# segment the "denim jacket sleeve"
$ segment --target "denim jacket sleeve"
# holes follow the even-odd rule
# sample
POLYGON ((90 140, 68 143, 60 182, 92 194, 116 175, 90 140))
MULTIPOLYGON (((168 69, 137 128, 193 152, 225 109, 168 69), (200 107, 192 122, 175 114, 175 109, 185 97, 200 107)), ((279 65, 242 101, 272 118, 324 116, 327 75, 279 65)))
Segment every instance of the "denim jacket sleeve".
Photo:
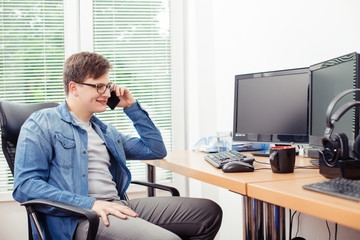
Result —
POLYGON ((150 118, 148 114, 141 106, 137 101, 136 103, 124 110, 124 111, 133 123, 136 130, 140 137, 140 138, 122 135, 122 140, 125 153, 127 159, 140 159, 140 160, 164 158, 167 153, 161 134, 159 130, 154 124, 150 118))
MULTIPOLYGON (((16 150, 15 165, 14 187, 13 196, 15 200, 22 202, 34 199, 48 199, 67 203, 90 209, 96 199, 86 196, 88 195, 74 194, 72 191, 62 190, 47 181, 55 176, 51 176, 50 167, 51 161, 54 157, 55 153, 53 143, 54 139, 49 130, 51 122, 51 119, 41 113, 34 113, 24 124, 20 133, 16 150)), ((57 181, 66 180, 66 178, 72 176, 56 176, 57 181)))

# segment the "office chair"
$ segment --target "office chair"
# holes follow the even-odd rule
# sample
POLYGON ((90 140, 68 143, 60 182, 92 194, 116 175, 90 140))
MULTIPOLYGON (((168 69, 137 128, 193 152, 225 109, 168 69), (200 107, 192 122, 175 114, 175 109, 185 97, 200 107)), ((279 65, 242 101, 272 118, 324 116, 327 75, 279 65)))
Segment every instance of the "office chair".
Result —
MULTIPOLYGON (((38 110, 45 108, 55 107, 59 104, 53 102, 41 103, 19 103, 2 100, 0 103, 0 116, 1 136, 3 153, 8 164, 12 174, 14 175, 14 167, 16 147, 20 129, 23 124, 32 113, 38 110)), ((88 240, 95 239, 97 232, 99 221, 99 217, 95 211, 80 207, 60 202, 44 199, 34 199, 20 204, 26 208, 28 220, 28 231, 29 239, 33 240, 31 219, 41 239, 43 239, 42 228, 47 226, 40 226, 36 216, 40 213, 40 209, 44 206, 49 206, 65 212, 69 215, 88 219, 89 225, 89 229, 87 237, 88 240)), ((179 191, 175 188, 163 185, 153 183, 136 181, 132 181, 132 183, 163 190, 170 192, 172 196, 179 196, 179 191)), ((127 196, 125 196, 125 197, 127 201, 127 196)))

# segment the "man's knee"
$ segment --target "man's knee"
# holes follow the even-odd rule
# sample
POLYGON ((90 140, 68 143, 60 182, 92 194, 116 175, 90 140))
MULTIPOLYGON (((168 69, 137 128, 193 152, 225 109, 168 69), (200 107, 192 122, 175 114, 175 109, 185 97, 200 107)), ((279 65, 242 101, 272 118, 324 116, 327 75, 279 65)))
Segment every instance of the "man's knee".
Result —
POLYGON ((209 218, 212 218, 212 221, 216 222, 216 223, 220 224, 222 220, 222 210, 220 206, 215 202, 211 200, 207 199, 204 199, 203 202, 203 206, 205 210, 206 211, 209 218))
POLYGON ((207 199, 198 199, 198 202, 196 208, 201 208, 204 213, 205 214, 209 216, 213 216, 217 218, 222 218, 222 210, 220 206, 215 202, 211 200, 207 199))

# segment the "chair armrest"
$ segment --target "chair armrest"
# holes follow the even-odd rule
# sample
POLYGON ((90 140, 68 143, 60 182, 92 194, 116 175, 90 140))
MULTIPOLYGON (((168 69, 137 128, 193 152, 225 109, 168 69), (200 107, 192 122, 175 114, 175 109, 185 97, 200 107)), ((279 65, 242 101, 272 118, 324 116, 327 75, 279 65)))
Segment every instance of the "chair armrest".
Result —
MULTIPOLYGON (((89 223, 89 229, 87 237, 88 240, 92 239, 95 240, 96 235, 98 230, 99 220, 99 218, 96 212, 92 210, 61 202, 53 201, 54 200, 40 199, 35 199, 22 203, 21 205, 25 206, 28 213, 31 214, 36 213, 37 211, 45 206, 49 207, 53 207, 72 214, 74 216, 82 217, 87 219, 89 223)), ((37 228, 40 226, 36 226, 37 228)))
POLYGON ((179 192, 176 188, 164 185, 154 183, 138 181, 131 181, 132 185, 133 184, 141 185, 154 188, 159 189, 170 192, 172 196, 180 196, 179 192))

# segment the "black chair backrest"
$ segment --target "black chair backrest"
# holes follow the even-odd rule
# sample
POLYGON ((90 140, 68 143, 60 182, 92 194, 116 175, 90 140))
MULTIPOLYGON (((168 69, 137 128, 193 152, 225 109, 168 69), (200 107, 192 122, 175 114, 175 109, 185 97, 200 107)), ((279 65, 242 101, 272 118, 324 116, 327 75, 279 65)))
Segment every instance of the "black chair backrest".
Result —
POLYGON ((29 117, 32 113, 38 110, 46 108, 55 107, 59 104, 54 102, 40 103, 20 103, 2 100, 0 103, 0 119, 1 133, 2 147, 3 153, 8 163, 10 170, 14 176, 14 166, 16 146, 21 127, 23 124, 29 117))

